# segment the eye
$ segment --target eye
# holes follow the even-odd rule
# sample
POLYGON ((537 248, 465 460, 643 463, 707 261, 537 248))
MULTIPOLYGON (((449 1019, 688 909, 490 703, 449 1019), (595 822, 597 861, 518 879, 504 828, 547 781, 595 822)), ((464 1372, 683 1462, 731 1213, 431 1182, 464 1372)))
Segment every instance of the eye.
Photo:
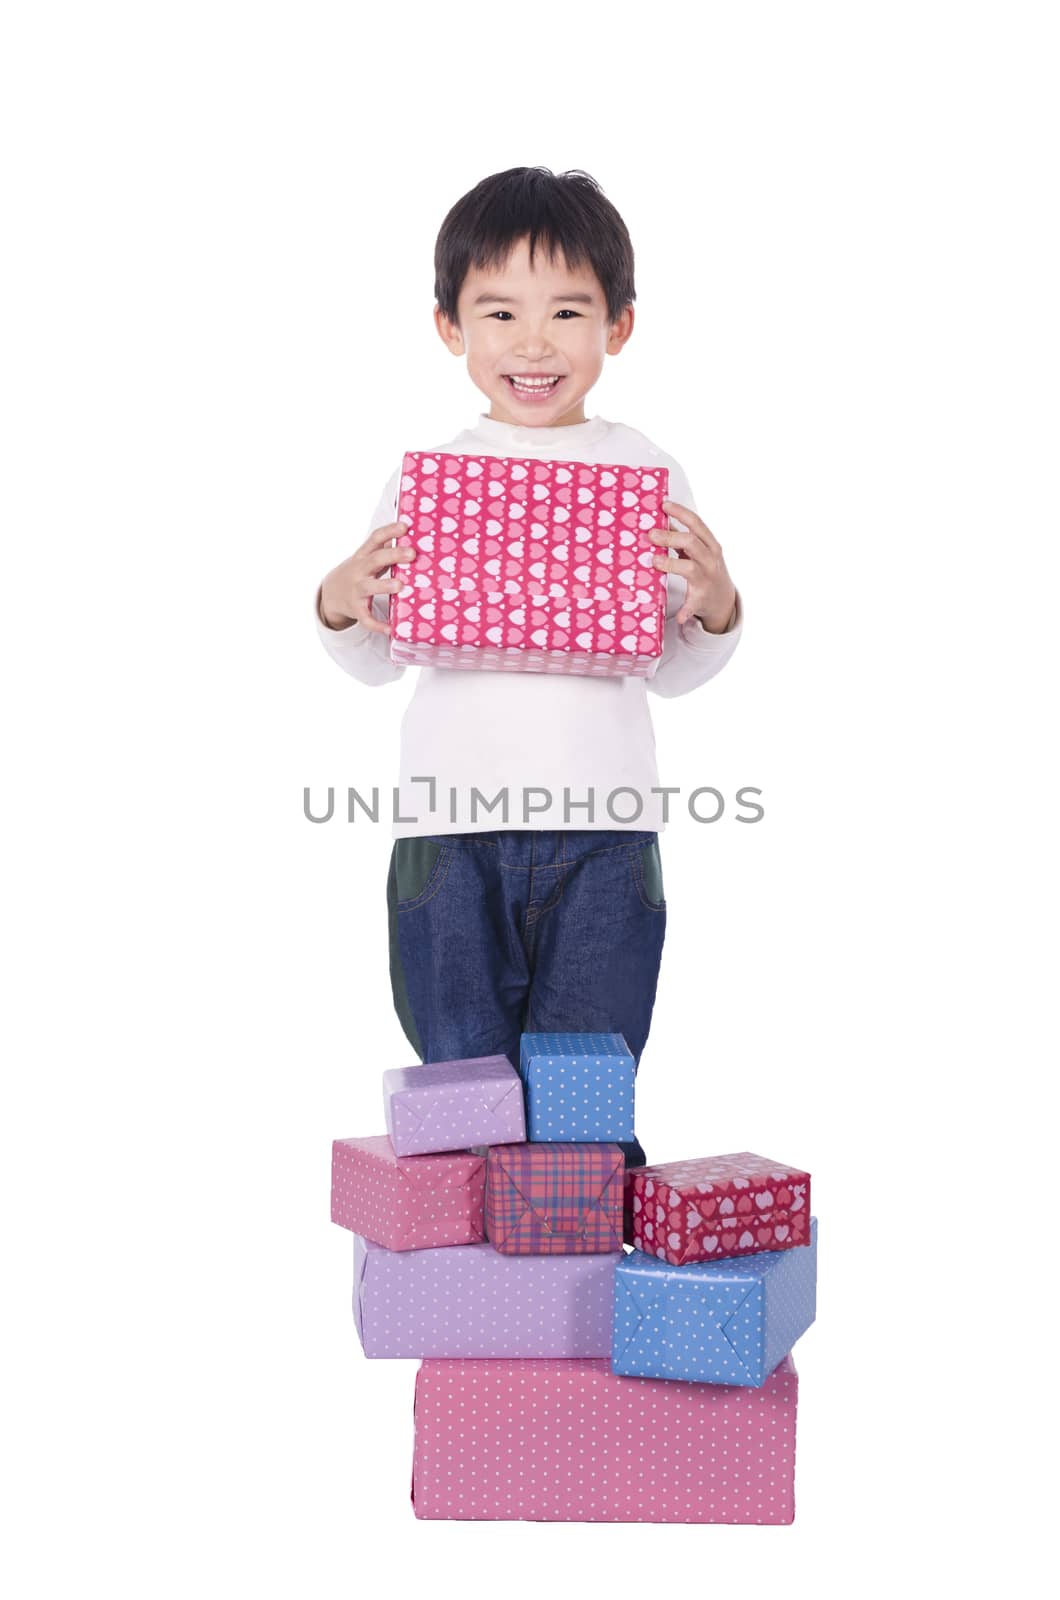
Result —
MULTIPOLYGON (((557 316, 567 316, 578 317, 582 314, 570 308, 562 308, 557 314, 557 316)), ((488 315, 491 317, 508 317, 512 315, 509 311, 500 310, 488 315)))

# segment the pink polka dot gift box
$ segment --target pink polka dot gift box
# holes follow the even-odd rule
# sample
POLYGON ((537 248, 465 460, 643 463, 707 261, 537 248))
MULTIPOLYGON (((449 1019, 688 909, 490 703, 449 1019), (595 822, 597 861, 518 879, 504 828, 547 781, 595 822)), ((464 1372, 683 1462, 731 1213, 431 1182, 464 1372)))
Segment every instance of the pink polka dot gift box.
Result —
POLYGON ((486 1235, 495 1249, 509 1255, 622 1252, 624 1156, 616 1143, 525 1143, 490 1147, 488 1154, 485 1207, 486 1235))
POLYGON ((637 1248, 674 1266, 809 1245, 810 1174, 747 1151, 628 1169, 625 1179, 625 1239, 637 1248))
POLYGON ((599 675, 652 675, 662 653, 667 574, 654 566, 651 530, 669 527, 662 506, 669 493, 667 468, 410 451, 404 454, 397 517, 410 531, 397 542, 412 544, 416 558, 397 567, 407 583, 389 596, 390 656, 396 662, 440 667, 599 675))
POLYGON ((759 1388, 614 1375, 607 1360, 424 1360, 417 1373, 414 1402, 412 1509, 420 1519, 688 1523, 787 1524, 793 1522, 797 1375, 789 1354, 759 1388))
POLYGON ((526 1137, 523 1081, 506 1055, 494 1055, 390 1069, 383 1073, 384 1108, 387 1128, 395 1151, 399 1156, 521 1141, 526 1137))
POLYGON ((331 1221, 394 1251, 480 1242, 484 1236, 484 1191, 486 1162, 484 1156, 468 1151, 398 1157, 387 1135, 334 1140, 332 1154, 331 1221))

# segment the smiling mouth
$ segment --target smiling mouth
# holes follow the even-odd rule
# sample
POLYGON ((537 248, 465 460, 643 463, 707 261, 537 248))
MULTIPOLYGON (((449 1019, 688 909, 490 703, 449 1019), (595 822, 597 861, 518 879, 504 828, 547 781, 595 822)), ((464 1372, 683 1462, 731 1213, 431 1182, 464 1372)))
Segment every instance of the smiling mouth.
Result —
POLYGON ((562 375, 552 376, 548 382, 534 381, 520 382, 517 375, 509 374, 504 374, 505 381, 514 389, 521 393, 548 393, 553 391, 563 379, 562 375))

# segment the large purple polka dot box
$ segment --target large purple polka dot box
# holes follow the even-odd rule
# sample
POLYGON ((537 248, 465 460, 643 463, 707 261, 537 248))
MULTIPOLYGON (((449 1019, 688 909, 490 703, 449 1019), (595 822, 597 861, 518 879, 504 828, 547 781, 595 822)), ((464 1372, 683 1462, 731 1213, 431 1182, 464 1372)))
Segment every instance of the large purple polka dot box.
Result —
POLYGON ((662 656, 667 574, 655 567, 651 531, 670 527, 662 506, 670 491, 667 467, 463 455, 434 451, 405 452, 395 510, 408 529, 399 541, 414 548, 414 559, 401 569, 405 585, 389 597, 390 653, 393 661, 437 667, 611 676, 651 676, 662 656))
POLYGON ((415 1389, 412 1506, 420 1519, 688 1523, 789 1524, 794 1520, 794 1473, 798 1378, 789 1354, 759 1388, 618 1376, 606 1360, 424 1360, 417 1373, 415 1389))
POLYGON ((528 1139, 535 1142, 584 1141, 621 1142, 634 1139, 634 1103, 635 1061, 621 1033, 527 1033, 521 1034, 519 1070, 526 1089, 528 1139))
POLYGON ((615 1270, 619 1257, 615 1253, 508 1256, 485 1243, 403 1251, 389 1250, 354 1235, 354 1320, 364 1354, 372 1358, 473 1357, 477 1358, 606 1357, 611 1352, 615 1270))
POLYGON ((526 1137, 523 1085, 521 1078, 506 1055, 493 1055, 389 1069, 383 1073, 383 1097, 387 1130, 397 1155, 405 1156, 521 1141, 526 1137))
POLYGON ((470 1151, 397 1157, 388 1135, 334 1140, 332 1150, 331 1220, 338 1225, 395 1251, 477 1243, 484 1239, 485 1158, 470 1151))
POLYGON ((634 1248, 616 1265, 613 1322, 612 1371, 629 1376, 761 1387, 816 1317, 817 1221, 811 1218, 809 1248, 758 1253, 747 1257, 674 1266, 634 1248))

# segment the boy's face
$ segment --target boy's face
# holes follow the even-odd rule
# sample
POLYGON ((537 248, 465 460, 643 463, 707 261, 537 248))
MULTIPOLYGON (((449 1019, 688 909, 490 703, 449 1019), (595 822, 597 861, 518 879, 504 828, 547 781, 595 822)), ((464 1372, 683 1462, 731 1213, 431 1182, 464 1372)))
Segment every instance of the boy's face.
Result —
POLYGON ((506 265, 490 272, 470 270, 458 298, 456 325, 442 317, 436 305, 434 316, 441 338, 455 355, 467 354, 469 377, 489 401, 489 418, 526 426, 565 426, 585 421, 584 398, 599 378, 605 355, 618 353, 632 332, 634 307, 628 305, 614 325, 608 324, 604 291, 590 267, 571 270, 560 253, 551 261, 539 240, 531 269, 527 237, 517 242, 506 265), (510 374, 557 377, 559 382, 522 393, 511 383, 510 374))

